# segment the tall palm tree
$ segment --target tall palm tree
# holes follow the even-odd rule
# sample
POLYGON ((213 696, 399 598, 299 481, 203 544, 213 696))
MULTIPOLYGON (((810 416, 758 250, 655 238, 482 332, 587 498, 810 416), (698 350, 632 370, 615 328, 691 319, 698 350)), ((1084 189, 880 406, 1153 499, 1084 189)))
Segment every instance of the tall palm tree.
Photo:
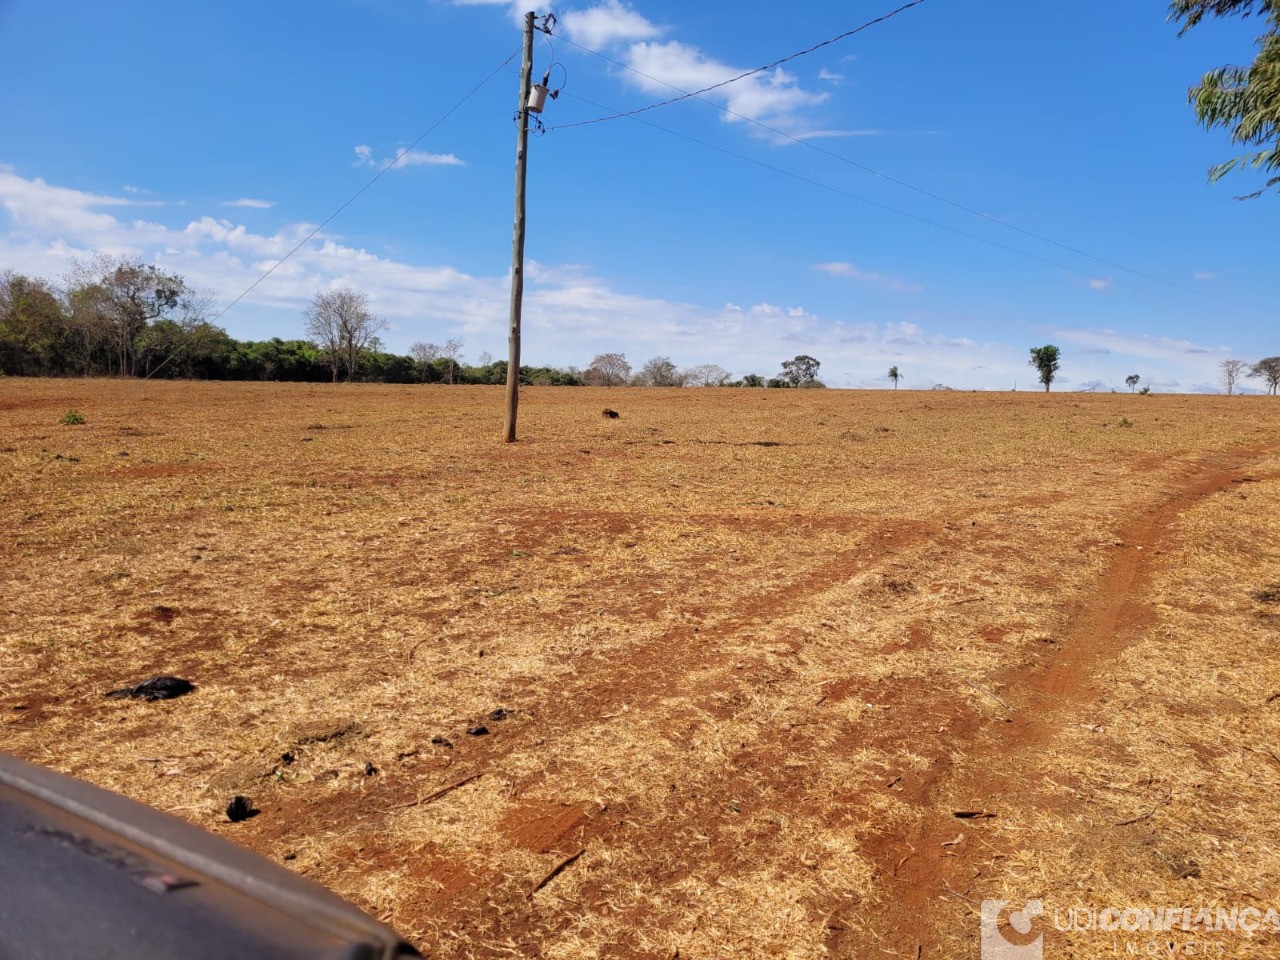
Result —
POLYGON ((896 365, 890 368, 887 376, 892 382, 893 380, 895 392, 898 387, 898 383, 901 378, 901 375, 896 365))

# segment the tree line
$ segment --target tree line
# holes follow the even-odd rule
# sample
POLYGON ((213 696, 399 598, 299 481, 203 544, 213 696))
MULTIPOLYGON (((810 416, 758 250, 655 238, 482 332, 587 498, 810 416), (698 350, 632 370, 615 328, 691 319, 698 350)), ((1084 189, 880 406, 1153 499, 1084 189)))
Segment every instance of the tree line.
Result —
MULTIPOLYGON (((1259 379, 1265 382, 1267 395, 1276 395, 1280 390, 1280 357, 1268 357, 1253 363, 1238 359, 1226 359, 1219 362, 1220 379, 1227 395, 1234 394, 1241 378, 1259 379)), ((1037 369, 1039 381, 1047 392, 1055 379, 1061 363, 1061 352, 1057 346, 1053 344, 1030 348, 1030 365, 1037 369)), ((1134 372, 1125 378, 1125 382, 1134 393, 1142 377, 1134 372)), ((896 384, 900 376, 896 366, 890 369, 889 377, 896 384)), ((1140 392, 1145 395, 1150 393, 1150 386, 1144 386, 1140 392)))
POLYGON ((822 362, 808 355, 800 355, 782 362, 779 374, 771 379, 753 372, 735 380, 729 371, 716 364, 703 364, 681 369, 669 357, 657 356, 648 361, 636 372, 622 353, 598 354, 581 374, 585 383, 595 386, 678 387, 817 388, 826 387, 816 376, 822 362))
MULTIPOLYGON (((386 326, 368 311, 367 297, 349 290, 319 292, 303 314, 309 339, 237 340, 213 322, 213 299, 192 289, 184 278, 134 258, 101 256, 74 266, 61 285, 9 271, 0 273, 0 374, 15 376, 108 376, 235 380, 318 381, 353 380, 402 383, 506 383, 506 362, 462 366, 459 341, 448 341, 444 348, 416 344, 412 355, 404 356, 385 351, 377 336, 386 326)), ((522 382, 577 385, 582 378, 554 367, 521 367, 522 382)))
MULTIPOLYGON (((20 376, 108 376, 243 380, 480 384, 505 384, 508 364, 482 352, 476 364, 464 365, 461 339, 414 343, 406 356, 385 351, 378 336, 387 325, 371 311, 367 295, 347 288, 319 291, 303 312, 307 339, 238 341, 214 323, 213 299, 192 289, 183 278, 137 259, 103 256, 75 265, 61 286, 10 271, 0 274, 0 374, 20 376)), ((666 356, 655 356, 635 371, 623 353, 597 354, 585 369, 521 366, 520 380, 523 385, 592 386, 821 388, 819 359, 803 354, 782 362, 775 377, 753 373, 737 378, 716 363, 681 368, 666 356)), ((1235 359, 1220 362, 1223 387, 1231 395, 1244 377, 1264 380, 1269 394, 1280 392, 1280 356, 1251 363, 1235 359)), ((1031 347, 1030 360, 1046 392, 1056 377, 1061 357, 1058 346, 1031 347)), ((903 376, 896 365, 886 375, 896 389, 903 376)), ((1141 377, 1132 373, 1124 382, 1134 391, 1141 377)))
MULTIPOLYGON (((479 384, 505 384, 508 364, 483 352, 474 365, 463 364, 463 341, 449 338, 442 343, 414 342, 406 356, 385 351, 378 336, 387 325, 371 311, 366 294, 346 288, 317 292, 303 313, 307 339, 236 340, 215 323, 214 299, 195 290, 182 277, 136 258, 101 256, 75 265, 60 285, 12 271, 0 272, 0 376, 110 376, 183 379, 479 384)), ((754 374, 735 380, 723 367, 709 363, 681 370, 667 357, 655 357, 634 374, 623 353, 598 354, 585 369, 521 365, 520 380, 523 385, 575 386, 589 385, 821 387, 816 375, 821 362, 803 355, 784 362, 778 376, 770 379, 754 374)))

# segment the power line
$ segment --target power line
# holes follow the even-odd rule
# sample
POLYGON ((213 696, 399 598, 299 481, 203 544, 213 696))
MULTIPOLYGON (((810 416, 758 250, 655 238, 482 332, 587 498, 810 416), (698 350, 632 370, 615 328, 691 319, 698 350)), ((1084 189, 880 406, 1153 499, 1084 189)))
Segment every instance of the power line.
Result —
MULTIPOLYGON (((789 178, 917 222, 1021 257, 1039 262, 1082 278, 1091 279, 1093 275, 1074 266, 900 209, 727 148, 637 117, 629 117, 632 121, 789 178)), ((600 109, 611 109, 609 106, 572 94, 562 94, 600 109)), ((1237 304, 1214 297, 1209 297, 1226 304, 1242 319, 1246 317, 1246 311, 1237 304)), ((1210 295, 1185 287, 1187 291, 1207 297, 1210 295)), ((1163 281, 1174 287, 1179 286, 1169 281, 1163 281)))
MULTIPOLYGON (((960 236, 1085 277, 1090 275, 1072 266, 971 233, 900 209, 769 163, 652 122, 647 120, 631 117, 633 121, 659 131, 688 141, 793 179, 950 233, 960 236)), ((610 109, 605 105, 571 94, 562 94, 602 109, 610 109)))
MULTIPOLYGON (((388 172, 399 164, 410 152, 462 107, 520 53, 520 48, 516 48, 483 79, 424 131, 406 148, 398 152, 394 158, 386 162, 371 178, 282 257, 274 263, 260 276, 207 323, 216 324, 235 306, 301 249, 383 177, 388 172)), ((149 379, 180 353, 187 345, 184 341, 161 363, 143 379, 149 379)))
MULTIPOLYGON (((904 8, 768 66, 742 74, 732 80, 689 93, 677 86, 565 37, 559 38, 568 44, 638 76, 677 91, 683 95, 645 107, 591 120, 551 126, 550 131, 588 125, 624 117, 632 118, 635 114, 689 99, 696 99, 729 116, 749 123, 779 138, 797 144, 869 174, 986 221, 1114 269, 1200 297, 1236 306, 1223 298, 1126 265, 1025 228, 861 163, 706 98, 702 94, 823 47, 901 12, 904 8)), ((897 214, 1013 252, 1059 266, 1053 261, 982 238, 853 194, 847 194, 854 198, 897 214)), ((654 128, 678 136, 686 136, 650 123, 654 128)), ((1083 277, 1089 275, 1072 267, 1062 267, 1083 277)), ((722 149, 690 137, 684 137, 713 149, 722 149)), ((789 171, 761 163, 760 165, 790 175, 789 171)), ((721 150, 731 155, 756 162, 731 151, 721 150)), ((814 181, 807 181, 828 189, 835 189, 814 181)))
MULTIPOLYGON (((682 95, 639 108, 589 120, 557 125, 551 129, 559 129, 589 125, 632 116, 693 98, 701 99, 701 95, 763 72, 767 71, 841 41, 891 19, 911 8, 921 5, 926 0, 913 0, 886 14, 866 22, 855 28, 763 66, 749 70, 734 77, 692 92, 680 91, 682 95)), ((661 81, 657 81, 676 90, 681 89, 661 81)), ((575 46, 580 46, 570 41, 566 41, 575 46)))

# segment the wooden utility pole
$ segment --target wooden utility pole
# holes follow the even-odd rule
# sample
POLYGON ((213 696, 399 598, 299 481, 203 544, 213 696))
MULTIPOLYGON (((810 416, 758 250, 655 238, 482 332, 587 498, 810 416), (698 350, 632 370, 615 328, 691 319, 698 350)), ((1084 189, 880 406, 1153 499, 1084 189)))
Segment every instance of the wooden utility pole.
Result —
POLYGON ((511 443, 516 441, 520 355, 521 321, 524 278, 525 216, 525 203, 529 117, 529 100, 532 84, 532 60, 535 23, 535 13, 531 11, 525 15, 524 30, 523 60, 521 73, 519 111, 517 116, 518 136, 515 187, 515 209, 510 311, 509 350, 506 386, 506 402, 504 424, 504 442, 511 443))

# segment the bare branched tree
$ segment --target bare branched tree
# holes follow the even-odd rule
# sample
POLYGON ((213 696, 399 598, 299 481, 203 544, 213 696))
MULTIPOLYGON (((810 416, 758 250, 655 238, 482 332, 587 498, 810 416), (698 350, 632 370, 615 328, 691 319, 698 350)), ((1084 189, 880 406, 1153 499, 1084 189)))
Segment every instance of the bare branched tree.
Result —
POLYGON ((304 314, 307 332, 326 352, 333 375, 333 382, 337 382, 340 372, 345 370, 348 381, 354 380, 360 356, 387 325, 369 311, 367 295, 348 288, 339 288, 334 290, 318 292, 304 314))
POLYGON ((411 345, 409 353, 414 362, 420 382, 425 383, 431 382, 432 365, 441 356, 441 348, 437 343, 418 341, 411 345))
POLYGON ((656 387, 677 387, 685 385, 685 376, 669 358, 661 356, 657 356, 645 363, 635 378, 636 385, 656 387))
POLYGON ((1252 366, 1248 376, 1264 380, 1267 385, 1267 393, 1274 396, 1280 388, 1280 357, 1269 357, 1259 361, 1252 366))
POLYGON ((729 371, 717 364, 701 364, 690 369, 685 373, 687 383, 696 386, 705 387, 724 386, 729 380, 731 375, 729 371))
POLYGON ((411 345, 410 350, 410 356, 418 363, 422 365, 428 365, 432 363, 441 356, 440 346, 434 343, 418 341, 411 345))
POLYGON ((1237 382, 1243 377, 1248 375, 1249 365, 1246 361, 1235 359, 1222 360, 1220 366, 1222 373, 1222 381, 1229 396, 1233 394, 1237 382))
POLYGON ((593 386, 603 386, 607 387, 622 385, 627 383, 631 373, 631 366, 626 360, 624 355, 620 353, 609 353, 596 356, 584 374, 586 381, 593 386))
POLYGON ((463 340, 451 338, 445 341, 441 351, 443 356, 449 360, 449 383, 453 384, 455 379, 456 371, 461 358, 461 351, 464 345, 463 340))

